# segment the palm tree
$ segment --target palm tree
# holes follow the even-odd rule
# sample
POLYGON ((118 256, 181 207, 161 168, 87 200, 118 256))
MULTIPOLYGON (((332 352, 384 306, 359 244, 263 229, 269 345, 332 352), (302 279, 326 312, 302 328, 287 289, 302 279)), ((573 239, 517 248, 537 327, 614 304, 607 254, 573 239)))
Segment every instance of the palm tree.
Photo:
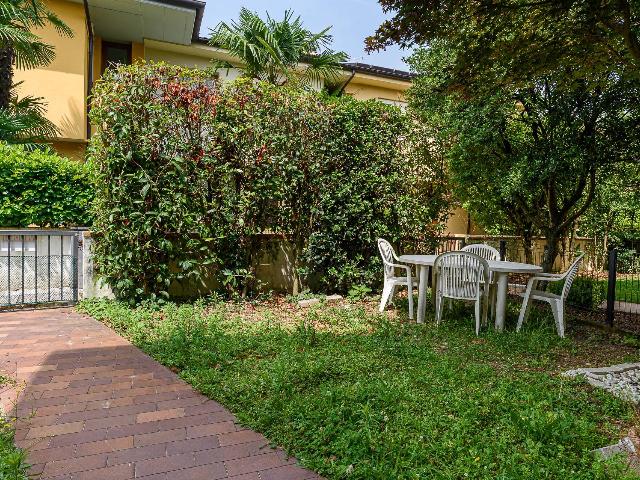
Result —
POLYGON ((27 96, 19 98, 12 89, 10 97, 9 107, 5 109, 0 109, 0 141, 12 144, 22 144, 27 150, 42 149, 46 148, 46 139, 55 136, 58 132, 57 127, 45 117, 46 105, 40 97, 27 96))
POLYGON ((72 36, 73 32, 62 20, 44 6, 41 0, 0 0, 0 141, 23 144, 28 148, 44 148, 45 138, 54 136, 59 130, 45 116, 45 104, 41 98, 28 96, 18 99, 13 82, 13 66, 24 69, 47 65, 54 59, 54 47, 45 43, 31 30, 52 24, 61 35, 72 36))
MULTIPOLYGON (((347 53, 333 51, 330 47, 333 37, 327 33, 331 27, 315 34, 304 28, 300 17, 295 18, 292 10, 286 10, 282 21, 275 20, 268 15, 265 21, 258 14, 243 7, 240 12, 238 21, 232 21, 230 25, 222 21, 211 32, 210 44, 227 50, 233 55, 239 58, 243 65, 244 75, 276 84, 283 84, 291 81, 300 82, 304 87, 321 80, 335 80, 341 70, 340 63, 348 58, 347 53)), ((214 62, 215 68, 229 68, 233 66, 227 62, 214 62)))

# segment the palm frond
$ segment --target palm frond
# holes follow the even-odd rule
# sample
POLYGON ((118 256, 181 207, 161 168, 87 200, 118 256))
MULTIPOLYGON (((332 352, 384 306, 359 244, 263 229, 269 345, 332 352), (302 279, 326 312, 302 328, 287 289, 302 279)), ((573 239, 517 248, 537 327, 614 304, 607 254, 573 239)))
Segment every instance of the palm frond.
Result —
POLYGON ((31 149, 47 147, 47 139, 55 137, 59 132, 56 126, 49 120, 45 117, 46 109, 46 104, 42 98, 29 96, 19 98, 13 93, 9 109, 0 109, 0 141, 17 144, 22 144, 31 149))
POLYGON ((243 7, 240 11, 238 19, 229 23, 221 22, 211 31, 210 44, 227 50, 233 55, 238 57, 244 65, 245 74, 254 78, 266 80, 277 84, 291 81, 301 67, 301 63, 307 63, 301 81, 305 82, 313 76, 313 81, 335 78, 340 70, 339 62, 346 60, 347 56, 344 52, 335 52, 329 49, 332 39, 328 32, 331 27, 326 28, 317 34, 305 29, 301 17, 295 16, 293 10, 286 10, 282 20, 273 19, 268 13, 264 21, 258 14, 243 7))

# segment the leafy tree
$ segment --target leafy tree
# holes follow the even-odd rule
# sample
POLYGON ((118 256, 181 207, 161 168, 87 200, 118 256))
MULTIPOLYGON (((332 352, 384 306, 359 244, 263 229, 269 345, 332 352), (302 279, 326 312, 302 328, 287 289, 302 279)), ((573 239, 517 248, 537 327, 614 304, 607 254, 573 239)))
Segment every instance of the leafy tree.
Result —
MULTIPOLYGON (((341 69, 339 64, 348 58, 345 52, 337 52, 329 48, 333 38, 328 33, 330 26, 317 34, 305 29, 300 17, 294 18, 294 13, 290 10, 285 11, 284 17, 281 21, 271 18, 268 14, 265 21, 258 14, 243 7, 240 12, 238 21, 233 21, 229 24, 221 21, 211 33, 210 44, 227 50, 240 59, 246 76, 278 84, 294 81, 307 85, 324 79, 330 81, 336 78, 341 69)), ((227 62, 217 62, 213 65, 218 68, 229 68, 233 66, 227 62)))
POLYGON ((420 51, 411 60, 413 68, 422 74, 410 93, 410 105, 422 114, 423 121, 437 125, 437 140, 449 146, 446 155, 455 192, 481 223, 523 236, 525 250, 531 260, 531 237, 539 233, 547 237, 548 249, 542 265, 546 271, 550 270, 559 251, 560 242, 575 226, 576 222, 590 206, 595 196, 598 176, 620 162, 637 162, 637 153, 640 149, 639 125, 640 119, 640 86, 623 75, 605 74, 591 80, 578 82, 569 89, 553 76, 539 77, 518 88, 506 87, 484 90, 471 98, 445 88, 450 79, 448 66, 455 64, 457 51, 442 43, 436 43, 431 48, 420 51))
POLYGON ((624 248, 640 240, 640 163, 618 165, 600 175, 597 180, 597 188, 593 203, 580 221, 578 228, 578 233, 594 239, 600 265, 604 264, 609 247, 624 248))
POLYGON ((458 87, 492 88, 494 84, 526 84, 530 78, 555 74, 562 69, 574 79, 592 74, 600 75, 618 70, 625 65, 627 73, 638 78, 640 74, 640 2, 636 0, 607 0, 603 1, 581 0, 454 0, 445 2, 438 0, 378 0, 384 10, 394 16, 381 25, 374 36, 367 39, 368 49, 378 49, 395 42, 405 47, 415 44, 430 45, 437 41, 446 41, 457 48, 458 55, 449 67, 451 85, 458 87))

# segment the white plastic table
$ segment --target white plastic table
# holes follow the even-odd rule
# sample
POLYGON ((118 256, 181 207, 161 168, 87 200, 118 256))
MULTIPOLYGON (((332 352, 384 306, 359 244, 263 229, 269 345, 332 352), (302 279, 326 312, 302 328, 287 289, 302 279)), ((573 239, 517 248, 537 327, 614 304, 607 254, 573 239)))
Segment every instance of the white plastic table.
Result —
MULTIPOLYGON (((496 330, 502 331, 505 323, 506 302, 508 286, 508 273, 527 274, 539 273, 543 269, 539 266, 530 264, 505 261, 488 261, 489 269, 495 273, 497 285, 496 313, 495 326, 496 330)), ((417 319, 418 323, 423 323, 425 315, 427 279, 429 267, 433 267, 437 255, 403 255, 398 258, 404 263, 416 265, 419 271, 419 285, 418 308, 417 319)))

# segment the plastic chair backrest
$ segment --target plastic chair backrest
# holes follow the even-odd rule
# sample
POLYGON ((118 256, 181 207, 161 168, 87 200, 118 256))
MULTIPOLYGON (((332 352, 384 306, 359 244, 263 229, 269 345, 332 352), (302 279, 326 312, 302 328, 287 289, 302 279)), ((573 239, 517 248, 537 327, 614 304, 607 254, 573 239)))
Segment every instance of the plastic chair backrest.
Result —
POLYGON ((486 260, 495 261, 500 261, 500 254, 498 250, 491 246, 486 244, 478 243, 480 244, 471 244, 466 246, 461 249, 461 251, 466 251, 478 255, 486 260))
POLYGON ((577 258, 568 269, 565 274, 565 281, 561 295, 563 300, 566 300, 570 290, 573 282, 579 270, 579 268, 585 254, 580 254, 577 258))
POLYGON ((395 252, 391 244, 386 240, 381 238, 377 240, 379 250, 383 261, 385 278, 393 277, 395 272, 392 265, 396 257, 395 252))
POLYGON ((444 297, 459 299, 475 300, 480 294, 481 284, 484 278, 488 278, 489 274, 489 269, 487 261, 483 258, 475 254, 468 252, 458 251, 445 253, 437 257, 434 263, 434 267, 437 277, 438 293, 444 297))

